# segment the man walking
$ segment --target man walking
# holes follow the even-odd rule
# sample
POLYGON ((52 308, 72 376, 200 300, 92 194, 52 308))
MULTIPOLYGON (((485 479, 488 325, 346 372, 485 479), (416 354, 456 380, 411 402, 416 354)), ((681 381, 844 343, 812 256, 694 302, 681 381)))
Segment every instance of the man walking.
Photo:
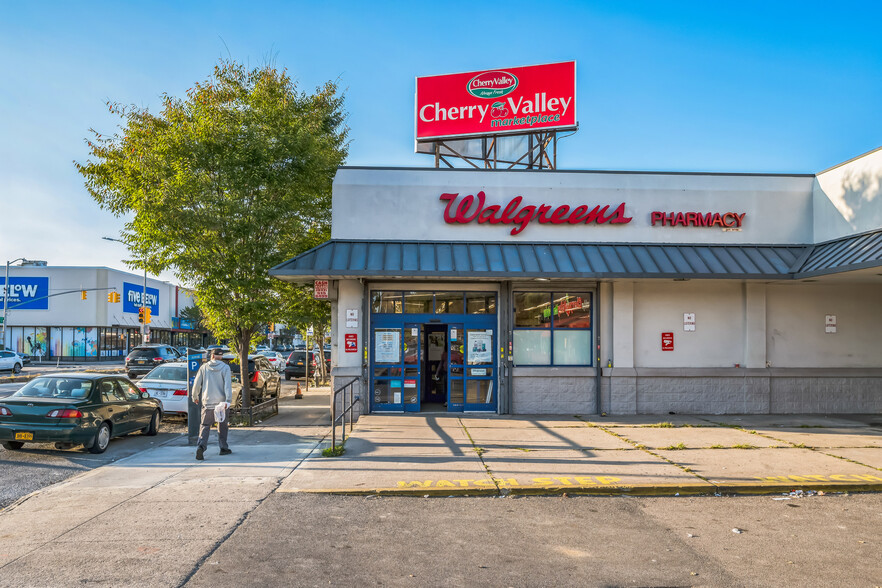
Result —
POLYGON ((204 452, 207 447, 211 427, 216 421, 218 424, 218 437, 220 449, 220 455, 227 455, 232 453, 227 443, 229 421, 227 411, 232 401, 231 371, 229 365, 222 360, 223 351, 216 347, 212 352, 211 359, 200 368, 195 377, 192 390, 193 402, 201 406, 201 425, 197 445, 196 460, 204 460, 204 452), (215 410, 220 403, 225 403, 223 419, 218 421, 215 415, 215 410))

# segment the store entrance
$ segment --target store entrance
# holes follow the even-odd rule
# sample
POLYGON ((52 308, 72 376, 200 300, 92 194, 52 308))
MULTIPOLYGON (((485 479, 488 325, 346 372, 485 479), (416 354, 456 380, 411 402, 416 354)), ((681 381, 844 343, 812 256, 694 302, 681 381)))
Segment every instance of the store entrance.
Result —
POLYGON ((423 347, 426 351, 424 364, 422 372, 424 376, 422 380, 423 385, 421 403, 421 412, 433 412, 446 411, 447 403, 448 368, 448 340, 447 326, 439 324, 424 325, 424 334, 423 347))
POLYGON ((496 314, 448 314, 442 317, 436 314, 376 313, 372 316, 369 342, 370 408, 371 412, 496 412, 497 404, 496 324, 496 314))

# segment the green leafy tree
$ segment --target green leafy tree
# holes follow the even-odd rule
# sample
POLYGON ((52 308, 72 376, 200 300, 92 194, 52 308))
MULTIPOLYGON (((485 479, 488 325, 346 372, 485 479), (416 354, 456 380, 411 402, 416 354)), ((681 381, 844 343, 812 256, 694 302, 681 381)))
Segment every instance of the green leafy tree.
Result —
MULTIPOLYGON (((209 79, 192 87, 183 98, 163 95, 161 112, 155 114, 144 108, 108 103, 109 110, 121 118, 119 132, 106 137, 91 129, 90 160, 76 164, 88 190, 101 207, 128 219, 122 236, 135 259, 144 260, 153 273, 171 269, 179 279, 192 286, 206 326, 219 338, 231 339, 240 355, 241 381, 247 382, 247 353, 261 323, 280 321, 279 306, 294 291, 281 281, 269 278, 268 269, 329 238, 331 183, 337 167, 344 161, 347 150, 344 104, 335 82, 328 82, 311 94, 300 92, 287 73, 267 64, 250 70, 233 61, 221 61, 209 79)), ((247 407, 251 396, 243 393, 243 401, 247 407)))

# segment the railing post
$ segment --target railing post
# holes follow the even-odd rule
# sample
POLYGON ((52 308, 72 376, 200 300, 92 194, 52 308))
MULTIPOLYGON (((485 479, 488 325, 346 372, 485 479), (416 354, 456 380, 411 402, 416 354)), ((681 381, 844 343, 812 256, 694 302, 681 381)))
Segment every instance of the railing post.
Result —
POLYGON ((336 449, 336 396, 336 392, 332 394, 331 419, 332 417, 332 448, 336 449))

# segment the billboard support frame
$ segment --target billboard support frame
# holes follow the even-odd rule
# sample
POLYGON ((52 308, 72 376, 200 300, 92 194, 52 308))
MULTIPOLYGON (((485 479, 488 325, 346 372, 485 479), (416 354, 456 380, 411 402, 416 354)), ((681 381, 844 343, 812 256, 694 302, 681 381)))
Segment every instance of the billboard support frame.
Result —
POLYGON ((476 169, 509 169, 522 168, 534 170, 557 170, 557 153, 558 131, 552 130, 517 134, 472 136, 468 138, 482 140, 481 156, 464 154, 458 151, 445 140, 420 141, 420 143, 432 143, 434 148, 432 152, 436 169, 441 167, 442 163, 449 168, 455 167, 450 160, 459 159, 476 169), (516 159, 500 159, 498 153, 498 140, 502 137, 527 137, 527 145, 522 154, 516 159))

